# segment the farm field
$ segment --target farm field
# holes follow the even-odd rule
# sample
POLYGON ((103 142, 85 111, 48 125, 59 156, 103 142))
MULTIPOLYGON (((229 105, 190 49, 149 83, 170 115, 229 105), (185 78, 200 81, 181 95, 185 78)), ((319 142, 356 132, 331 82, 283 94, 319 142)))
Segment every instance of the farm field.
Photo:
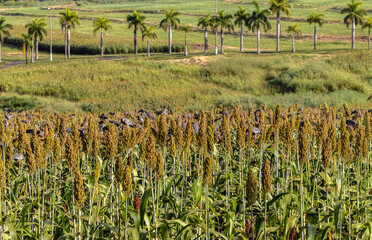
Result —
POLYGON ((340 108, 322 105, 317 108, 301 108, 297 105, 283 109, 278 105, 273 111, 264 105, 256 110, 236 108, 230 111, 219 109, 173 114, 171 109, 165 108, 158 112, 142 110, 135 112, 115 112, 99 114, 61 114, 7 110, 0 128, 3 156, 0 160, 0 182, 2 225, 1 237, 5 239, 191 239, 199 238, 212 239, 345 239, 368 239, 372 234, 370 230, 371 218, 371 110, 350 108, 346 103, 340 108))
POLYGON ((218 10, 224 10, 215 16, 216 0, 160 0, 14 1, 0 0, 0 151, 0 240, 99 240, 103 239, 126 240, 236 240, 372 240, 372 55, 368 38, 372 25, 372 1, 336 0, 288 0, 292 5, 290 16, 281 15, 280 51, 277 50, 276 14, 271 14, 269 0, 218 0, 218 10), (241 39, 239 23, 229 32, 233 20, 239 6, 246 7, 252 15, 244 17, 244 49, 240 51, 241 39), (341 11, 350 3, 356 23, 355 49, 351 49, 352 21, 347 28, 341 11), (166 14, 169 22, 180 20, 179 29, 173 29, 172 50, 169 46, 168 32, 159 26, 166 14), (198 27, 198 19, 209 13, 213 16, 207 28, 209 48, 205 51, 204 28, 198 27), (49 7, 53 7, 51 14, 53 43, 53 61, 49 61, 49 7), (317 45, 314 51, 314 26, 306 23, 310 13, 317 24, 317 45), (133 26, 137 26, 138 54, 135 49, 133 26), (218 24, 217 51, 215 55, 215 37, 213 27, 218 24), (261 39, 259 43, 256 33, 260 28, 261 39), (133 27, 128 28, 127 16, 133 27), (71 29, 71 47, 68 38, 71 29), (221 38, 221 25, 225 31, 221 38))
MULTIPOLYGON (((52 21, 55 44, 63 44, 64 37, 58 22, 60 12, 68 7, 79 12, 81 23, 72 33, 72 45, 82 45, 99 46, 99 36, 93 36, 92 20, 96 17, 106 17, 112 20, 113 30, 107 33, 105 39, 105 46, 116 46, 121 45, 129 47, 133 47, 133 31, 126 26, 125 17, 134 10, 145 13, 147 24, 158 26, 163 16, 160 11, 166 6, 171 6, 165 1, 154 1, 149 4, 145 1, 139 2, 125 1, 119 4, 103 4, 83 3, 76 5, 76 3, 66 3, 62 1, 58 4, 48 4, 57 8, 52 11, 52 21)), ((312 51, 312 42, 313 26, 306 23, 306 17, 314 11, 325 14, 326 24, 319 29, 319 50, 329 50, 348 49, 351 32, 343 23, 343 17, 340 11, 346 2, 337 1, 324 5, 316 1, 296 1, 293 5, 293 9, 290 18, 286 17, 282 20, 283 37, 282 42, 282 51, 291 51, 291 40, 284 31, 291 24, 298 23, 303 34, 297 44, 298 51, 312 51)), ((181 12, 180 21, 191 26, 193 31, 188 34, 189 43, 194 51, 201 51, 204 41, 201 29, 197 29, 197 19, 205 13, 215 13, 215 1, 190 1, 186 3, 174 1, 170 4, 177 10, 181 12)), ((45 6, 49 6, 45 3, 41 5, 17 8, 3 6, 0 10, 0 14, 7 17, 8 21, 14 23, 13 37, 20 37, 25 25, 33 18, 44 18, 48 20, 49 12, 45 6)), ((266 33, 263 33, 262 48, 270 51, 275 49, 275 18, 271 16, 272 29, 266 33)), ((254 7, 250 2, 227 1, 219 3, 218 8, 232 14, 237 10, 238 6, 246 6, 250 11, 254 7)), ((229 47, 231 51, 239 51, 239 27, 236 28, 232 35, 226 35, 224 44, 229 47)), ((367 48, 367 31, 357 26, 356 31, 358 48, 367 48)), ((153 45, 167 45, 167 34, 161 28, 155 28, 158 38, 154 41, 153 45)), ((256 41, 254 33, 245 30, 247 35, 245 46, 248 50, 256 48, 256 41)), ((184 36, 182 32, 174 31, 174 43, 182 45, 184 36)), ((367 1, 363 4, 367 12, 372 10, 372 4, 367 1)), ((214 43, 214 35, 209 33, 209 40, 210 44, 214 43)), ((268 7, 267 2, 261 0, 262 7, 268 7)), ((140 47, 144 47, 146 43, 139 40, 140 47)), ((45 37, 44 42, 48 43, 49 38, 45 37)))

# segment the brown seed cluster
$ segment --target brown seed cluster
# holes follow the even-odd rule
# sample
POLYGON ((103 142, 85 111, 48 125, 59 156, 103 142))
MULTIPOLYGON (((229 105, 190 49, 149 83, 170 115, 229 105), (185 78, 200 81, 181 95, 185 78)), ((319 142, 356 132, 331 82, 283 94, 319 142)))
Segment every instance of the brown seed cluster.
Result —
POLYGON ((248 207, 253 205, 256 202, 258 194, 258 182, 256 177, 252 170, 250 169, 248 172, 247 176, 246 189, 246 203, 248 207))
POLYGON ((212 183, 212 179, 214 168, 214 161, 212 156, 208 156, 204 159, 203 168, 203 183, 207 186, 208 186, 212 183))
POLYGON ((85 203, 85 190, 83 180, 80 171, 76 171, 75 173, 74 186, 74 199, 75 205, 79 208, 83 208, 85 203))
POLYGON ((123 193, 127 196, 129 196, 131 194, 132 190, 132 181, 131 170, 129 166, 127 165, 124 170, 124 174, 122 183, 123 193))
POLYGON ((262 190, 265 194, 270 192, 271 190, 271 170, 270 161, 266 159, 262 169, 262 190))

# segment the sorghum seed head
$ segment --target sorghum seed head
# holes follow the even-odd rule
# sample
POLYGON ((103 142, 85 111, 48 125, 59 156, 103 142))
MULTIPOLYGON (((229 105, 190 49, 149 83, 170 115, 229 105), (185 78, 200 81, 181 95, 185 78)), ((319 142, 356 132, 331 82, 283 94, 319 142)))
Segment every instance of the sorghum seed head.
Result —
POLYGON ((214 161, 212 156, 210 155, 204 159, 203 166, 203 183, 208 186, 212 183, 212 179, 214 168, 214 161))
POLYGON ((83 182, 82 176, 79 170, 77 168, 77 171, 75 171, 74 188, 74 198, 75 204, 78 208, 82 208, 84 207, 85 199, 85 190, 83 182))
POLYGON ((324 168, 328 168, 332 154, 332 140, 331 142, 330 138, 326 137, 323 141, 322 155, 322 159, 324 167, 324 168))
POLYGON ((309 152, 309 145, 307 135, 306 127, 302 126, 300 129, 298 142, 299 154, 299 160, 301 165, 302 165, 307 161, 309 152))
POLYGON ((266 158, 262 171, 262 190, 265 194, 269 192, 270 192, 271 188, 271 170, 270 161, 267 159, 266 158))
POLYGON ((123 173, 124 167, 122 161, 120 157, 116 157, 115 166, 115 173, 114 171, 115 178, 115 182, 119 184, 123 181, 123 173))
POLYGON ((137 194, 134 198, 133 202, 133 206, 134 208, 137 212, 138 213, 140 209, 141 203, 141 199, 137 194))
POLYGON ((131 194, 132 188, 132 181, 131 170, 129 166, 127 165, 124 170, 123 182, 122 183, 123 191, 126 196, 129 196, 131 194))
POLYGON ((29 173, 33 173, 35 170, 35 166, 36 168, 35 164, 34 155, 33 156, 32 150, 30 145, 29 143, 26 147, 25 156, 27 168, 29 173))
POLYGON ((257 200, 258 192, 258 182, 256 177, 252 170, 250 169, 248 172, 247 176, 246 187, 246 202, 248 207, 252 206, 256 201, 257 200))

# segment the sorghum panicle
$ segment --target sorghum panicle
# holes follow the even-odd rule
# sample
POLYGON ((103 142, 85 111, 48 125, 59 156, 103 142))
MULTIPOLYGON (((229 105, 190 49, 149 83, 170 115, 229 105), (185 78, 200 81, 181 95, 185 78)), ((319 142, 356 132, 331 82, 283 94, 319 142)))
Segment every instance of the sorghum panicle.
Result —
POLYGON ((204 159, 203 166, 203 183, 208 186, 212 183, 212 179, 214 168, 214 161, 212 156, 210 155, 204 159))
POLYGON ((267 158, 262 169, 262 190, 265 194, 269 192, 270 192, 271 188, 271 169, 270 162, 267 158))
POLYGON ((30 144, 29 143, 26 147, 25 154, 26 164, 28 171, 30 174, 34 172, 35 170, 35 166, 36 168, 34 157, 30 144))
POLYGON ((132 190, 132 181, 131 170, 129 166, 127 165, 124 170, 124 173, 122 185, 123 191, 126 196, 129 196, 131 194, 132 190))
POLYGON ((246 203, 248 207, 252 206, 256 201, 257 200, 258 192, 258 182, 256 177, 252 170, 250 169, 248 172, 246 184, 246 203))
POLYGON ((75 205, 79 208, 83 208, 85 204, 85 190, 83 181, 82 176, 79 170, 77 168, 77 171, 75 171, 74 188, 74 197, 75 205))

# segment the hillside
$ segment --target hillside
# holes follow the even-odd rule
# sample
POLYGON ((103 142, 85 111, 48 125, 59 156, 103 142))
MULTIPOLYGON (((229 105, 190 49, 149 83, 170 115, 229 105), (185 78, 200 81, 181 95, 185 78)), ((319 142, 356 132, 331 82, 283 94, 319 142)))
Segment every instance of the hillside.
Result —
POLYGON ((144 108, 155 110, 162 106, 167 105, 175 109, 208 109, 214 107, 240 105, 244 107, 259 105, 266 102, 270 108, 278 104, 287 105, 296 104, 314 107, 326 102, 331 105, 340 106, 344 101, 360 105, 371 105, 367 101, 368 95, 372 89, 372 80, 371 69, 372 53, 357 52, 352 54, 342 54, 332 57, 316 56, 284 55, 279 59, 274 55, 260 56, 249 55, 245 56, 235 55, 228 57, 217 56, 201 57, 191 57, 186 59, 168 60, 161 56, 158 60, 147 60, 143 58, 120 60, 112 60, 98 61, 93 59, 75 60, 65 63, 22 66, 3 70, 0 81, 1 87, 5 92, 2 98, 3 101, 16 94, 12 99, 12 107, 25 108, 35 108, 42 107, 49 110, 56 109, 63 111, 83 110, 96 112, 101 110, 108 111, 126 110, 144 108))

